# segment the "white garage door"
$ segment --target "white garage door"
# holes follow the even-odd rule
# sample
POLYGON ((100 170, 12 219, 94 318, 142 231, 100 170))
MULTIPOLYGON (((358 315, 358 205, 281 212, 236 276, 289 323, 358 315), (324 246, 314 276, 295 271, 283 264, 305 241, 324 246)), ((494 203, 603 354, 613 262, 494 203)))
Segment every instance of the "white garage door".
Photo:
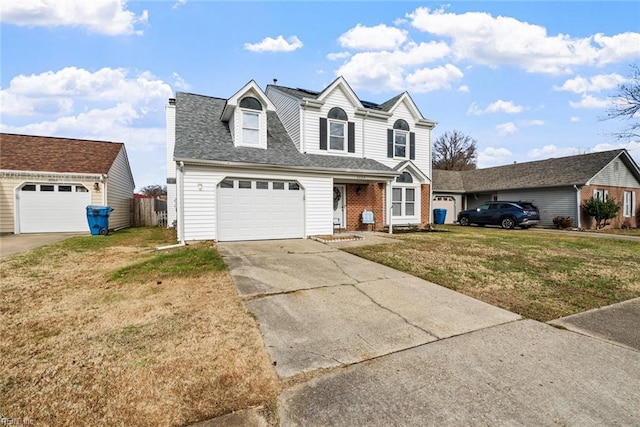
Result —
POLYGON ((222 181, 218 187, 218 241, 224 241, 304 238, 304 191, 297 182, 269 180, 243 179, 229 178, 222 181))
POLYGON ((81 185, 71 184, 32 183, 24 185, 17 190, 17 199, 18 207, 17 214, 20 233, 65 232, 76 232, 89 231, 86 215, 86 206, 91 204, 91 197, 88 189, 81 185))
POLYGON ((446 214, 445 223, 448 224, 454 223, 457 219, 455 209, 455 202, 453 197, 447 196, 435 196, 433 202, 433 209, 446 209, 446 214))

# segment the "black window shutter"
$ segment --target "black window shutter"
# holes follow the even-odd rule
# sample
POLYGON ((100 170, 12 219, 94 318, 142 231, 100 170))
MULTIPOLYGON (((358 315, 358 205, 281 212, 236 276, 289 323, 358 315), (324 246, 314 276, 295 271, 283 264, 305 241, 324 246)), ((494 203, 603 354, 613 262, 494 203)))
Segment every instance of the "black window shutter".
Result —
POLYGON ((415 134, 414 132, 410 132, 410 158, 411 160, 415 160, 415 134))
POLYGON ((320 118, 320 139, 319 148, 322 150, 327 150, 327 119, 325 118, 320 118))
POLYGON ((355 123, 353 122, 348 122, 348 152, 351 153, 355 153, 355 123))
POLYGON ((393 158, 394 156, 394 133, 392 129, 388 129, 387 132, 387 157, 389 158, 393 158))

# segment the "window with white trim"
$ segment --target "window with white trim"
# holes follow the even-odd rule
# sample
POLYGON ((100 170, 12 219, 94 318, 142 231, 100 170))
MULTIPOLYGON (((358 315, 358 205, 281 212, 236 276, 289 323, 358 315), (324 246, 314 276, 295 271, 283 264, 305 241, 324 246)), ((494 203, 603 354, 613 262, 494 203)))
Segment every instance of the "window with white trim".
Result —
POLYGON ((262 110, 262 105, 255 97, 245 97, 240 102, 239 106, 242 112, 242 143, 249 145, 260 145, 260 117, 262 110))
POLYGON ((608 190, 602 189, 595 189, 593 195, 594 198, 603 201, 607 201, 608 199, 608 190))
POLYGON ((415 183, 411 174, 406 171, 396 178, 396 182, 392 188, 391 200, 392 216, 396 218, 405 218, 414 220, 418 213, 416 205, 419 199, 419 191, 420 187, 419 183, 415 183))
POLYGON ((623 191, 623 217, 631 217, 635 216, 635 193, 631 191, 623 191))
POLYGON ((327 116, 329 141, 329 150, 340 151, 346 151, 346 131, 348 116, 340 107, 334 107, 329 112, 327 116))
POLYGON ((408 144, 409 140, 409 126, 407 122, 402 119, 398 119, 394 124, 393 129, 394 135, 393 140, 394 148, 394 158, 408 158, 409 150, 408 144))

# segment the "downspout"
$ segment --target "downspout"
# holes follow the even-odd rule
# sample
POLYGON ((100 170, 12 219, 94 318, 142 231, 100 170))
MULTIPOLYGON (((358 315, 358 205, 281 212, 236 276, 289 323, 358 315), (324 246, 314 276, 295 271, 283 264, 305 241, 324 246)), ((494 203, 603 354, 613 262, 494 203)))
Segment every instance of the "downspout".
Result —
POLYGON ((386 190, 387 209, 388 215, 387 213, 388 221, 388 233, 393 235, 392 214, 391 189, 391 185, 392 181, 387 181, 386 186, 387 192, 386 190))
POLYGON ((102 192, 102 205, 105 206, 107 205, 107 181, 108 175, 102 174, 101 177, 101 181, 103 185, 102 192))
POLYGON ((580 210, 581 200, 581 189, 576 186, 578 185, 573 185, 574 189, 576 189, 577 199, 576 220, 578 229, 582 229, 581 224, 580 210))
POLYGON ((184 162, 180 160, 179 164, 177 185, 178 189, 177 193, 178 205, 179 222, 178 239, 180 243, 185 243, 184 236, 185 232, 184 231, 184 162))

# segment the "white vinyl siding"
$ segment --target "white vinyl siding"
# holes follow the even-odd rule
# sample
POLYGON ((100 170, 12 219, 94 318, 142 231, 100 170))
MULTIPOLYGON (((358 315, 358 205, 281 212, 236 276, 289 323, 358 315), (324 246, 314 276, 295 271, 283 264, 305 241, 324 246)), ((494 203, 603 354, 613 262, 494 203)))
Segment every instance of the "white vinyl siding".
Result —
POLYGON ((578 211, 576 191, 573 187, 562 188, 543 190, 502 191, 497 193, 497 200, 525 201, 530 202, 537 206, 540 212, 540 225, 545 226, 554 227, 553 218, 557 216, 571 217, 574 226, 579 226, 576 222, 578 215, 578 211))
POLYGON ((106 204, 114 209, 109 216, 109 229, 115 229, 131 226, 131 206, 134 189, 134 183, 129 168, 125 150, 122 148, 112 165, 108 173, 108 179, 106 185, 106 204))
POLYGON ((300 104, 300 100, 294 97, 284 94, 278 90, 267 88, 267 95, 276 107, 278 116, 283 125, 297 148, 300 149, 300 119, 301 113, 300 104))
MULTIPOLYGON (((173 158, 175 143, 175 123, 176 109, 175 105, 167 105, 166 110, 166 139, 167 143, 166 154, 167 176, 168 179, 175 180, 177 175, 176 172, 176 164, 173 158)), ((176 204, 177 191, 176 184, 167 183, 167 226, 170 228, 177 219, 176 204)))
POLYGON ((202 240, 217 240, 217 216, 220 208, 217 204, 217 186, 225 177, 245 178, 249 180, 268 180, 297 181, 304 190, 304 200, 305 208, 304 213, 305 237, 309 235, 332 234, 332 178, 327 176, 302 175, 293 173, 262 173, 251 170, 227 168, 211 168, 185 165, 183 182, 184 190, 183 215, 184 219, 180 227, 184 224, 184 232, 179 234, 185 241, 202 240))

